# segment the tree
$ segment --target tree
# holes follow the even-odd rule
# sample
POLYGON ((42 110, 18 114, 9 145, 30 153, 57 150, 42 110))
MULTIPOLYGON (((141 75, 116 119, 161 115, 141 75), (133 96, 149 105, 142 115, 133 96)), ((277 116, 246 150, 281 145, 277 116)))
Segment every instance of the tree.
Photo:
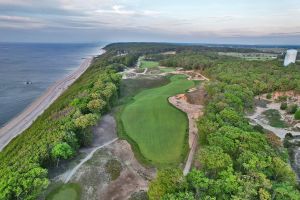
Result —
POLYGON ((75 133, 73 132, 66 132, 64 137, 64 141, 71 146, 73 150, 77 150, 79 147, 78 140, 75 133))
POLYGON ((299 109, 295 112, 294 117, 296 120, 300 120, 300 109, 299 109))
POLYGON ((79 128, 84 129, 90 126, 91 126, 95 125, 99 117, 97 115, 93 114, 89 113, 91 114, 82 115, 75 119, 75 126, 79 128))
POLYGON ((288 107, 286 102, 282 102, 280 106, 281 111, 282 110, 286 110, 287 108, 288 107))
POLYGON ((64 142, 60 143, 59 143, 54 146, 51 152, 52 157, 57 160, 57 166, 58 166, 60 159, 67 159, 73 156, 74 152, 71 146, 68 144, 64 142))
POLYGON ((256 153, 252 151, 248 150, 244 150, 239 156, 237 160, 237 164, 241 170, 249 174, 259 172, 268 167, 271 165, 271 157, 263 155, 260 153, 256 153))
POLYGON ((298 106, 297 104, 292 104, 288 106, 287 111, 288 114, 295 114, 296 110, 297 112, 298 106))
POLYGON ((260 188, 258 194, 259 192, 259 199, 262 200, 271 200, 272 199, 270 193, 266 190, 264 188, 260 188))
POLYGON ((180 193, 171 194, 167 194, 163 196, 162 200, 197 200, 194 197, 193 193, 189 192, 178 192, 180 193))
POLYGON ((88 109, 92 112, 97 113, 101 111, 106 105, 106 102, 101 99, 96 99, 89 101, 89 103, 87 105, 88 109))
POLYGON ((230 165, 227 169, 219 173, 218 179, 217 179, 215 184, 211 187, 217 192, 214 192, 216 196, 220 197, 217 199, 231 199, 233 194, 236 194, 238 191, 240 186, 238 182, 238 178, 234 173, 234 171, 232 167, 230 165))
POLYGON ((293 171, 290 166, 281 159, 278 157, 276 157, 272 159, 272 169, 273 175, 275 180, 285 182, 289 182, 293 184, 297 183, 296 182, 296 176, 294 172, 293 171))
POLYGON ((272 195, 274 200, 300 200, 300 192, 296 189, 290 184, 286 182, 282 182, 284 183, 275 184, 274 186, 273 193, 272 195))
POLYGON ((208 173, 208 175, 212 177, 216 177, 219 172, 227 168, 227 167, 232 165, 232 161, 229 155, 223 152, 222 148, 214 146, 210 146, 200 149, 199 157, 197 158, 199 159, 201 164, 204 171, 204 172, 208 173))
POLYGON ((158 172, 157 175, 156 179, 153 180, 150 184, 148 192, 149 198, 149 200, 160 200, 165 194, 169 193, 173 193, 180 189, 184 187, 185 181, 184 177, 183 177, 181 169, 177 169, 167 168, 169 169, 164 169, 158 172))
POLYGON ((244 123, 244 120, 242 116, 234 110, 232 108, 228 107, 229 108, 226 108, 222 111, 220 113, 220 117, 224 124, 225 125, 230 125, 238 127, 242 127, 244 123))
POLYGON ((195 196, 198 197, 201 195, 203 195, 203 196, 207 194, 208 196, 208 190, 210 186, 211 184, 212 186, 213 181, 206 177, 203 171, 193 169, 189 174, 188 172, 187 179, 188 183, 190 188, 194 190, 195 192, 195 196))
POLYGON ((208 136, 208 141, 209 145, 213 146, 217 146, 222 148, 224 152, 229 154, 229 155, 234 157, 237 156, 237 153, 239 145, 240 145, 239 138, 244 131, 238 128, 230 126, 224 126, 221 128, 215 133, 208 136))

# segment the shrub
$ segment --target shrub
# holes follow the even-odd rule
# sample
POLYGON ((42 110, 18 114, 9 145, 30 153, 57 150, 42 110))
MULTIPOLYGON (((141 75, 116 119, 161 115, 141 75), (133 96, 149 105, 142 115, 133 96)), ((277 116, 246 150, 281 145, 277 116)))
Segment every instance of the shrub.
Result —
POLYGON ((287 108, 288 107, 286 102, 282 102, 280 108, 282 110, 286 110, 287 108))
POLYGON ((121 164, 118 160, 114 159, 111 159, 113 160, 109 160, 105 165, 105 168, 106 172, 110 174, 111 180, 113 180, 117 179, 120 175, 122 169, 122 165, 121 164))
POLYGON ((173 168, 167 168, 157 172, 157 177, 150 183, 149 187, 148 194, 150 200, 157 200, 161 199, 164 195, 169 193, 173 193, 181 189, 184 184, 184 180, 182 178, 182 170, 173 168))
POLYGON ((287 101, 288 97, 286 96, 279 96, 277 100, 280 102, 282 102, 287 101))
POLYGON ((298 109, 295 113, 294 117, 296 120, 300 120, 300 109, 298 109))
POLYGON ((74 152, 71 146, 68 144, 64 142, 60 143, 59 143, 55 145, 51 151, 51 154, 53 158, 57 160, 57 165, 58 167, 59 160, 62 159, 67 159, 73 156, 74 154, 74 152))
POLYGON ((293 114, 297 111, 298 107, 298 105, 296 104, 292 104, 288 106, 287 111, 288 114, 293 114))
POLYGON ((267 99, 271 99, 272 98, 272 94, 270 93, 269 92, 266 96, 267 99))

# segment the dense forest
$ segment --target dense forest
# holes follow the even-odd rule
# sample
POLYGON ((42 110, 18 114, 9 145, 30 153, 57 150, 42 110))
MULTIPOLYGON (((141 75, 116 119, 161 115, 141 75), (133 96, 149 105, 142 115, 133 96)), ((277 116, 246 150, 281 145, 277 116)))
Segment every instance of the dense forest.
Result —
POLYGON ((159 171, 157 177, 150 185, 148 194, 150 199, 178 200, 211 199, 259 199, 263 200, 274 199, 278 200, 289 199, 296 200, 300 199, 299 186, 294 173, 288 163, 288 156, 279 139, 270 134, 265 133, 258 127, 251 126, 244 115, 245 111, 253 109, 254 96, 263 93, 279 90, 295 90, 300 92, 300 66, 294 65, 287 68, 282 67, 282 63, 278 61, 248 61, 236 58, 219 56, 215 53, 183 52, 164 59, 160 64, 171 67, 182 67, 186 69, 199 69, 212 80, 205 87, 208 95, 204 116, 198 122, 200 141, 199 151, 195 158, 195 163, 199 165, 191 171, 185 178, 180 169, 171 168, 159 171))

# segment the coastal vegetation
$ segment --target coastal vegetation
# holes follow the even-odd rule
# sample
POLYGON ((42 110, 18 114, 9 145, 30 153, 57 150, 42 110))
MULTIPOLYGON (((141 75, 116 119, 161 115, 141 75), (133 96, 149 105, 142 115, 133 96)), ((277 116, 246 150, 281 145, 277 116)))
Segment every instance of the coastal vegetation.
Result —
POLYGON ((170 105, 168 101, 168 97, 181 93, 190 88, 194 85, 193 81, 187 80, 185 76, 178 75, 170 77, 170 83, 164 86, 152 89, 145 90, 136 95, 131 102, 125 108, 121 116, 123 126, 126 133, 138 146, 141 153, 150 163, 159 165, 174 164, 179 163, 183 159, 186 152, 186 142, 188 125, 185 114, 170 105))
POLYGON ((130 54, 123 56, 116 56, 113 52, 108 49, 107 53, 99 57, 95 58, 92 64, 86 72, 68 89, 24 132, 8 144, 0 154, 0 199, 6 200, 15 199, 35 199, 49 184, 47 169, 49 166, 58 165, 61 160, 68 159, 75 155, 80 146, 88 146, 92 139, 92 135, 90 127, 96 124, 103 114, 110 110, 117 99, 121 77, 117 72, 122 70, 123 66, 131 66, 136 63, 138 57, 134 54, 130 54))
POLYGON ((204 115, 198 122, 200 146, 199 152, 195 157, 195 164, 199 163, 185 178, 182 174, 173 177, 174 171, 164 168, 150 185, 148 194, 150 199, 190 199, 276 199, 291 199, 296 200, 300 199, 300 194, 295 174, 288 163, 288 155, 286 151, 275 138, 271 139, 267 134, 256 131, 255 127, 251 126, 243 113, 254 108, 253 100, 255 95, 280 91, 294 90, 300 92, 300 69, 296 67, 283 68, 277 60, 269 61, 248 61, 237 58, 218 56, 213 52, 200 53, 196 52, 185 52, 167 58, 161 61, 161 65, 172 67, 183 67, 187 69, 199 69, 212 80, 206 86, 207 98, 204 115))

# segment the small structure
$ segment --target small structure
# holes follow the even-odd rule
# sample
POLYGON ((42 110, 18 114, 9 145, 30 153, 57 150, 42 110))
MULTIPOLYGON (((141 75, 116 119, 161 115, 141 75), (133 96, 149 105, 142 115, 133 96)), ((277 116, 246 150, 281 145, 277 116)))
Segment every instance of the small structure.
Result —
POLYGON ((297 54, 297 50, 293 49, 289 50, 288 49, 285 56, 284 65, 284 66, 288 66, 289 64, 294 63, 296 62, 297 54))

